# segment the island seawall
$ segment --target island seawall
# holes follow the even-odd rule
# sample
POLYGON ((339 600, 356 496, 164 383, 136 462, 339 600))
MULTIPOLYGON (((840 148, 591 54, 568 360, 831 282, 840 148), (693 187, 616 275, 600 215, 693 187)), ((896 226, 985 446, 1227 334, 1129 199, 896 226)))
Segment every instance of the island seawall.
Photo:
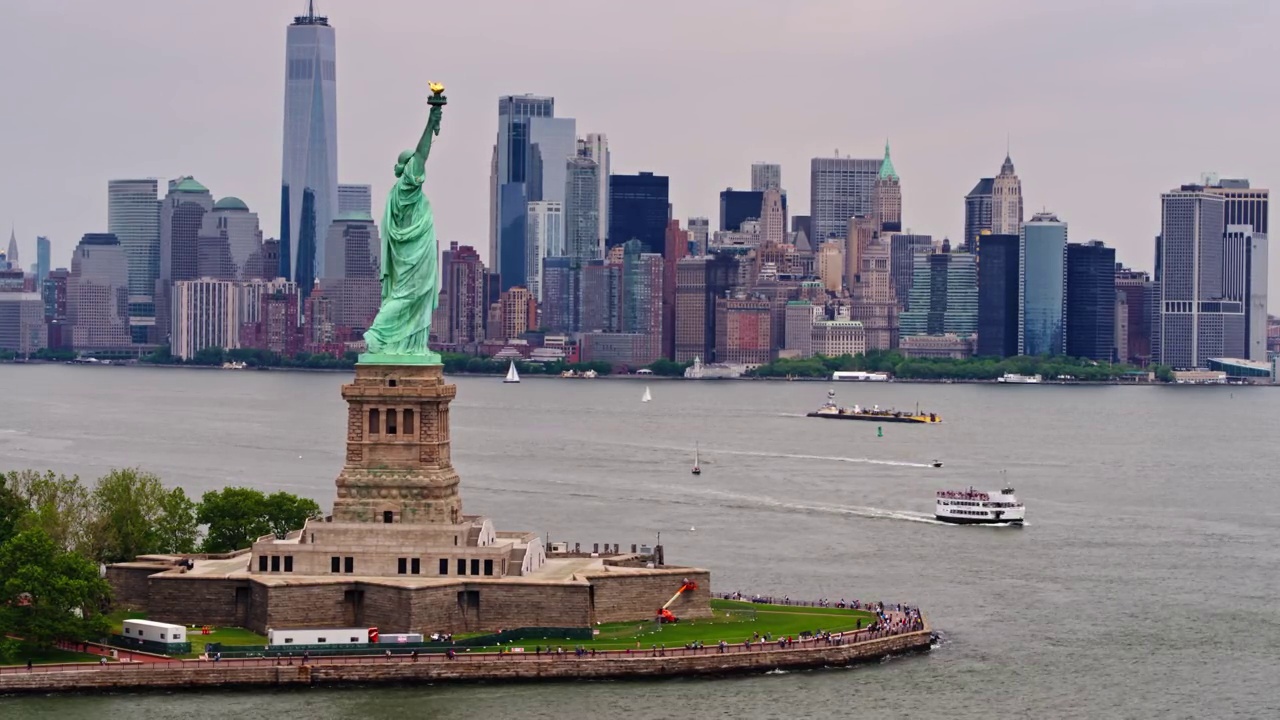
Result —
POLYGON ((815 641, 795 648, 744 651, 740 644, 724 654, 711 647, 692 652, 676 648, 663 657, 653 657, 650 650, 627 654, 613 652, 599 656, 494 654, 461 655, 452 661, 440 655, 423 655, 419 661, 406 661, 402 655, 393 660, 371 657, 293 665, 256 662, 250 664, 183 661, 113 665, 106 669, 92 664, 81 669, 25 671, 14 667, 0 674, 0 694, 99 692, 254 687, 291 687, 496 681, 633 679, 731 675, 844 666, 880 660, 890 656, 924 651, 930 647, 931 631, 925 629, 842 645, 815 641))

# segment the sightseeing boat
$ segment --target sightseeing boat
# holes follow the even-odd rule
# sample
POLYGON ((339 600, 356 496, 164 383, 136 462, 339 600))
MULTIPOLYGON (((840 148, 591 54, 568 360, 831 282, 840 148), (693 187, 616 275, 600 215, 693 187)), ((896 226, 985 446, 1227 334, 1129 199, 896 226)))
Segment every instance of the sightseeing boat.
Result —
POLYGON ((915 412, 904 412, 891 409, 883 409, 876 405, 871 408, 863 408, 856 404, 853 408, 840 407, 835 401, 835 390, 829 390, 827 402, 816 411, 808 413, 806 417, 848 420, 863 420, 890 423, 936 424, 942 422, 941 416, 935 413, 923 413, 917 408, 915 412))
POLYGON ((1013 488, 1009 487, 993 492, 976 490, 971 487, 967 490, 943 490, 936 493, 935 518, 941 521, 956 524, 993 524, 1022 525, 1025 519, 1025 506, 1016 499, 1013 488))
POLYGON ((1039 384, 1043 382, 1043 377, 1039 374, 1027 376, 1014 373, 1006 373, 996 380, 998 383, 1009 384, 1039 384))

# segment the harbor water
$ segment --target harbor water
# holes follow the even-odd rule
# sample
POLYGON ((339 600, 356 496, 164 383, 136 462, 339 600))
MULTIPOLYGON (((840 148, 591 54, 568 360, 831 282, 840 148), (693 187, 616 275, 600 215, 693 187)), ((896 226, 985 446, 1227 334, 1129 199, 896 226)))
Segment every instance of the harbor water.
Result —
MULTIPOLYGON (((1 698, 0 717, 72 720, 128 715, 156 720, 210 715, 241 718, 514 717, 989 718, 996 714, 1053 718, 1280 717, 1280 442, 1280 393, 1263 388, 862 384, 837 385, 837 401, 940 413, 941 425, 883 425, 804 418, 824 401, 829 383, 524 379, 520 384, 461 377, 452 411, 453 450, 466 512, 490 515, 500 529, 536 529, 554 542, 652 544, 660 534, 668 562, 711 568, 714 590, 818 598, 919 603, 945 639, 933 652, 862 667, 731 679, 334 689, 296 691, 1 698), (936 489, 997 489, 1007 483, 1028 507, 1022 529, 944 525, 931 517, 936 489), (695 441, 703 474, 691 476, 695 441)), ((0 364, 0 469, 37 468, 95 478, 113 467, 140 466, 195 494, 233 484, 306 494, 328 507, 344 453, 345 409, 338 390, 349 374, 0 364)))

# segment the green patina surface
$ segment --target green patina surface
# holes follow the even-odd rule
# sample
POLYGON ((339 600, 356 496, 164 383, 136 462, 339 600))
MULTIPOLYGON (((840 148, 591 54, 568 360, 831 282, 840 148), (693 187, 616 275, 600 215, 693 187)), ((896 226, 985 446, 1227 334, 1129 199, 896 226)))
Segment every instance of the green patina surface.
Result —
POLYGON ((442 365, 440 354, 427 350, 421 354, 362 353, 358 356, 358 364, 375 365, 442 365))

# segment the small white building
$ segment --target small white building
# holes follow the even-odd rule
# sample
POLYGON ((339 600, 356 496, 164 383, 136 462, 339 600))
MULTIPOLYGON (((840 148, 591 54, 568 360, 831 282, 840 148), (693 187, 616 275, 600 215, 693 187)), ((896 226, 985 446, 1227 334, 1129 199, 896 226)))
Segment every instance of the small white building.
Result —
POLYGON ((376 641, 376 629, 366 627, 362 628, 296 629, 268 629, 268 645, 273 647, 295 645, 300 646, 366 644, 376 641))
POLYGON ((187 634, 185 626, 138 619, 123 621, 123 636, 147 642, 170 644, 187 643, 187 634))

